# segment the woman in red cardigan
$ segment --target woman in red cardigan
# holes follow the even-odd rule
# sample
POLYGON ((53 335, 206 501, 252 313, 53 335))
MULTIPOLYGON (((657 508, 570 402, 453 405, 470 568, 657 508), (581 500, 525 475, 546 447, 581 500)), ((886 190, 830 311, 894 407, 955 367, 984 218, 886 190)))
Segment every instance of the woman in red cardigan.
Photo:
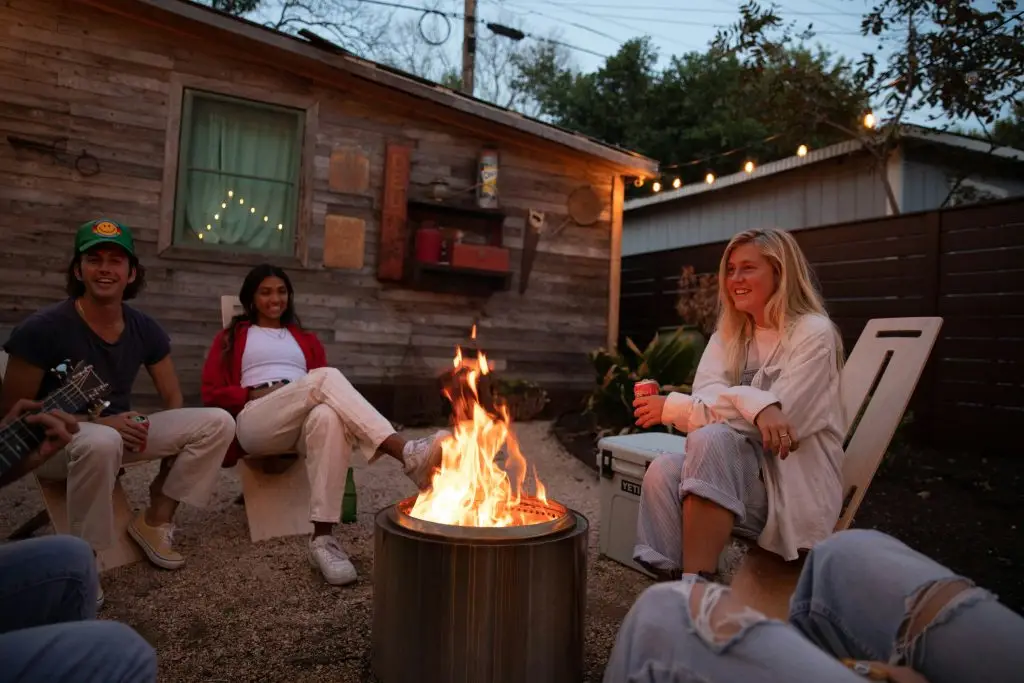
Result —
POLYGON ((324 348, 315 335, 303 329, 295 312, 293 285, 284 270, 267 263, 256 267, 245 277, 239 296, 244 311, 215 337, 203 368, 201 394, 205 405, 223 408, 236 417, 236 439, 224 463, 231 467, 243 454, 258 457, 297 451, 304 455, 311 488, 310 517, 315 529, 309 543, 311 560, 331 585, 352 583, 358 577, 350 559, 331 532, 340 519, 341 503, 354 440, 370 445, 372 452, 371 463, 385 453, 402 463, 405 472, 421 490, 429 486, 434 469, 441 464, 441 441, 450 434, 444 431, 411 442, 398 435, 388 421, 356 391, 340 371, 327 366, 324 348))

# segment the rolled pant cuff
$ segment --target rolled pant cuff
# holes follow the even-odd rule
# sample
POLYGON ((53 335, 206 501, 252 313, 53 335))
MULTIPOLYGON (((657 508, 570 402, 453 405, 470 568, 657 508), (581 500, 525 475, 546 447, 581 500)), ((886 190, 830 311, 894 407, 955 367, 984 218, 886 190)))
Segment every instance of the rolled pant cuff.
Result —
POLYGON ((731 512, 740 520, 744 518, 746 511, 744 504, 738 499, 705 481, 691 478, 682 481, 679 488, 680 498, 684 499, 687 495, 695 495, 710 501, 731 512))

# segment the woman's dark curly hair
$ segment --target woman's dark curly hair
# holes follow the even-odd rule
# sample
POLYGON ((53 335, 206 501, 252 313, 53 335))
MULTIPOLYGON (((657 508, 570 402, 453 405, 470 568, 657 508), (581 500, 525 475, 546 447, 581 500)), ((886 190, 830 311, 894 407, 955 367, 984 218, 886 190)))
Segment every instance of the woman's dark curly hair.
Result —
MULTIPOLYGON (((81 297, 86 293, 86 289, 78 274, 81 262, 82 254, 77 252, 68 265, 66 273, 66 293, 73 298, 81 297)), ((125 301, 133 299, 145 288, 146 280, 146 270, 134 255, 129 255, 130 272, 134 272, 136 278, 125 287, 122 299, 125 301)))
POLYGON ((227 325, 223 353, 229 357, 234 347, 237 325, 241 322, 258 323, 258 313, 254 301, 256 292, 263 281, 270 277, 276 277, 284 281, 288 294, 288 303, 280 318, 281 326, 295 325, 301 328, 301 323, 294 307, 294 289, 290 279, 282 268, 270 264, 262 264, 255 267, 246 275, 239 292, 239 299, 243 309, 242 313, 235 315, 227 325))

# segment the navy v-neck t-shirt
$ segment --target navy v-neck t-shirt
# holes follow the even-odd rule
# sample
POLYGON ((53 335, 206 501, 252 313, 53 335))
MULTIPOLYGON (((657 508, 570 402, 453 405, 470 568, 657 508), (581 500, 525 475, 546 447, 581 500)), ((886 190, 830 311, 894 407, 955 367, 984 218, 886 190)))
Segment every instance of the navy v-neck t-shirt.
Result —
POLYGON ((15 327, 3 348, 9 354, 47 371, 36 398, 40 400, 59 386, 59 379, 48 371, 67 359, 73 365, 81 360, 93 366, 97 375, 112 388, 106 399, 111 403, 102 414, 111 415, 131 411, 131 391, 140 367, 155 365, 170 354, 170 339, 159 324, 148 315, 123 304, 124 329, 120 338, 114 343, 108 343, 93 332, 77 312, 73 298, 39 309, 15 327))

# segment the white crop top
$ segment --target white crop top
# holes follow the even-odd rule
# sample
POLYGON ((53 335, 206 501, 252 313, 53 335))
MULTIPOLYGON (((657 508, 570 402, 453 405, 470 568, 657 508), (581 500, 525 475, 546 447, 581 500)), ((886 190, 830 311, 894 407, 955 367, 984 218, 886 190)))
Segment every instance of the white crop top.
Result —
POLYGON ((306 360, 301 348, 290 332, 285 328, 265 328, 254 326, 249 328, 241 364, 241 386, 250 387, 272 381, 288 380, 294 381, 304 376, 307 372, 306 360))

